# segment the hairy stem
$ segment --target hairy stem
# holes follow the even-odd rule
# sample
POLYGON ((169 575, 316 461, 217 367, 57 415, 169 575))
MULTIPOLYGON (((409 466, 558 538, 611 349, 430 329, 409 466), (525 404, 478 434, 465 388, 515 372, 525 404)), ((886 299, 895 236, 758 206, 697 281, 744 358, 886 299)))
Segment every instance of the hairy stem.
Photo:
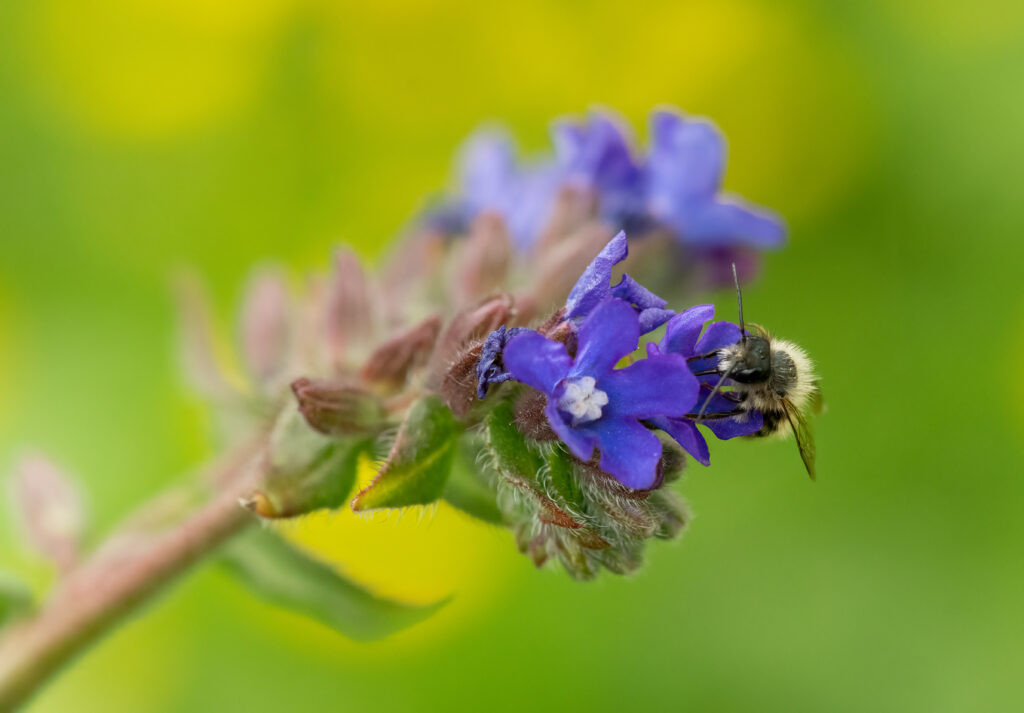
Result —
POLYGON ((254 518, 238 504, 238 496, 257 486, 266 468, 265 439, 261 437, 233 454, 215 476, 216 489, 207 501, 174 525, 155 533, 144 530, 174 497, 166 494, 147 504, 90 557, 60 583, 44 606, 34 616, 13 624, 0 635, 0 712, 10 711, 27 700, 67 662, 117 625, 123 618, 223 542, 249 525, 254 518))

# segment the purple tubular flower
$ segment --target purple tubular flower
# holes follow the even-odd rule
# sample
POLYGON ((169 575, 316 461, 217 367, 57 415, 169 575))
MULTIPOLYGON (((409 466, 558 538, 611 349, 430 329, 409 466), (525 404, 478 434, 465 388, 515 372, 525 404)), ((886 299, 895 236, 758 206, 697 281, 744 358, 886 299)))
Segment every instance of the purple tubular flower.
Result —
POLYGON ((483 345, 479 362, 477 363, 476 372, 478 381, 477 390, 477 398, 486 398, 488 387, 492 384, 501 383, 512 379, 512 375, 505 369, 502 356, 505 347, 510 339, 522 333, 532 331, 522 327, 515 327, 508 329, 503 325, 488 336, 483 345))
POLYGON ((462 197, 456 210, 462 215, 463 223, 467 224, 480 213, 493 212, 501 216, 518 248, 526 250, 538 236, 550 216, 560 181, 560 171, 550 161, 525 166, 517 159, 515 144, 507 134, 500 130, 480 130, 468 139, 461 151, 458 168, 458 178, 462 197))
MULTIPOLYGON (((712 323, 701 337, 705 323, 714 316, 714 307, 710 305, 699 305, 677 315, 669 322, 660 345, 648 344, 648 358, 668 353, 677 354, 688 360, 696 356, 710 353, 739 341, 741 337, 739 327, 733 323, 722 321, 712 323)), ((669 434, 693 457, 704 465, 710 463, 710 453, 706 442, 691 418, 679 417, 658 417, 650 420, 652 424, 669 434)), ((705 426, 720 439, 726 440, 739 436, 750 435, 760 430, 763 424, 762 414, 758 411, 750 411, 737 416, 702 420, 701 425, 705 426)), ((699 410, 711 394, 719 379, 716 374, 700 376, 700 390, 695 409, 699 410)), ((737 405, 719 392, 707 405, 705 413, 722 413, 734 410, 737 405)), ((695 372, 714 368, 718 356, 713 356, 688 362, 689 368, 695 372)))
POLYGON ((626 258, 628 251, 627 239, 624 231, 620 231, 591 262, 572 289, 566 304, 566 315, 568 319, 583 319, 610 297, 621 300, 633 306, 637 313, 642 334, 649 333, 669 320, 676 313, 666 308, 667 302, 642 286, 627 274, 614 286, 610 285, 613 267, 626 258))
POLYGON ((600 467, 629 488, 648 489, 657 484, 662 447, 658 437, 641 423, 641 419, 680 418, 695 405, 699 389, 699 383, 679 354, 656 354, 622 369, 613 368, 619 360, 637 348, 640 334, 640 325, 636 310, 626 302, 612 298, 599 304, 580 325, 578 339, 578 350, 575 359, 571 358, 563 345, 532 331, 523 332, 509 341, 504 350, 504 364, 513 377, 545 394, 547 398, 546 415, 554 431, 578 459, 589 460, 596 446, 600 451, 600 467))
POLYGON ((615 226, 635 224, 645 213, 645 193, 646 181, 644 169, 635 159, 628 127, 620 118, 607 111, 595 111, 590 114, 586 123, 559 121, 552 126, 552 134, 557 162, 563 172, 565 183, 595 193, 599 196, 601 215, 615 226))
POLYGON ((657 218, 674 230, 683 243, 700 246, 744 245, 762 249, 778 247, 785 242, 786 229, 780 218, 771 212, 746 203, 739 198, 721 195, 720 191, 726 160, 725 139, 711 123, 701 120, 690 120, 672 111, 655 111, 652 116, 652 140, 648 168, 648 210, 657 218))

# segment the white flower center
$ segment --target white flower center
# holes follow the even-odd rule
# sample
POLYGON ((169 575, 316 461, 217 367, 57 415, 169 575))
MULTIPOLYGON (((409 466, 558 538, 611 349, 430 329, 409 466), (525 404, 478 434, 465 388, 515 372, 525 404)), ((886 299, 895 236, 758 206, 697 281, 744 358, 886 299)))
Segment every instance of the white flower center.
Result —
POLYGON ((609 399, 606 393, 596 388, 596 380, 588 375, 567 380, 564 393, 557 403, 557 408, 572 415, 572 427, 599 419, 602 414, 602 407, 608 404, 609 399))

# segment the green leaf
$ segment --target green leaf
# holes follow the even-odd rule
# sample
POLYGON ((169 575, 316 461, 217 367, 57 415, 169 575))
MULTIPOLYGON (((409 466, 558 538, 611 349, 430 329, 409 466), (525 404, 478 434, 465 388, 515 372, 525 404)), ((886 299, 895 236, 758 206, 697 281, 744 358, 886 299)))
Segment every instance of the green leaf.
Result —
POLYGON ((250 527, 224 547, 223 560, 230 571, 259 596, 271 602, 312 618, 353 639, 370 640, 382 638, 424 620, 446 604, 447 600, 424 606, 408 605, 377 597, 340 575, 332 568, 294 547, 273 531, 260 527, 250 527))
POLYGON ((463 427, 438 397, 431 395, 423 397, 414 403, 401 426, 387 461, 371 484, 356 496, 351 507, 355 511, 429 504, 441 497, 451 472, 458 437, 463 427))
POLYGON ((32 596, 30 590, 23 582, 7 572, 0 571, 0 628, 12 620, 28 613, 32 606, 32 596))
POLYGON ((496 406, 487 417, 486 426, 487 446, 492 456, 496 468, 503 474, 519 476, 534 481, 543 464, 541 457, 529 445, 525 437, 515 426, 512 403, 505 401, 496 406))
POLYGON ((476 455, 480 449, 479 444, 460 443, 456 453, 451 474, 443 493, 444 499, 453 506, 479 519, 494 524, 503 524, 504 520, 497 503, 495 490, 488 481, 487 475, 483 472, 476 455))
POLYGON ((585 503, 577 474, 571 456, 560 446, 552 449, 547 457, 548 475, 552 490, 559 504, 577 513, 585 512, 585 503))

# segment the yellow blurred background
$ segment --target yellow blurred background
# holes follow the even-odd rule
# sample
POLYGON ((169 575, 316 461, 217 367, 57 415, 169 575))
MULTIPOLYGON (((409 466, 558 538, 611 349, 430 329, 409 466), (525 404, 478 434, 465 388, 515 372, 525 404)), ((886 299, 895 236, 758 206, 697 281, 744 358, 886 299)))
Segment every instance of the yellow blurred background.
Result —
MULTIPOLYGON (((223 329, 230 330, 238 297, 253 264, 278 260, 297 274, 326 264, 331 245, 348 243, 373 262, 427 198, 449 185, 452 154, 464 136, 484 121, 504 121, 528 151, 544 151, 549 119, 600 104, 620 111, 644 137, 647 112, 663 103, 714 119, 730 140, 727 187, 783 213, 792 238, 745 295, 749 314, 816 356, 830 410, 819 421, 819 483, 807 484, 792 444, 747 443, 715 450, 713 469, 692 465, 680 486, 698 517, 681 543, 655 544, 640 575, 577 585, 558 571, 535 572, 508 535, 446 508, 364 519, 343 513, 318 515, 288 531, 379 592, 417 602, 455 594, 442 614, 381 644, 354 644, 322 627, 252 599, 215 566, 202 567, 85 656, 29 706, 39 712, 350 710, 598 710, 917 711, 1018 710, 1024 705, 1021 437, 1024 222, 1018 188, 1024 178, 1024 4, 1000 0, 943 3, 716 0, 700 2, 336 3, 311 0, 134 1, 8 0, 0 5, 0 462, 7 463, 27 444, 43 448, 81 477, 98 534, 150 494, 212 454, 208 418, 177 376, 169 275, 184 264, 210 281, 223 329)), ((22 552, 9 527, 0 527, 0 562, 43 589, 51 575, 22 552)), ((711 295, 729 315, 732 296, 711 295)))

